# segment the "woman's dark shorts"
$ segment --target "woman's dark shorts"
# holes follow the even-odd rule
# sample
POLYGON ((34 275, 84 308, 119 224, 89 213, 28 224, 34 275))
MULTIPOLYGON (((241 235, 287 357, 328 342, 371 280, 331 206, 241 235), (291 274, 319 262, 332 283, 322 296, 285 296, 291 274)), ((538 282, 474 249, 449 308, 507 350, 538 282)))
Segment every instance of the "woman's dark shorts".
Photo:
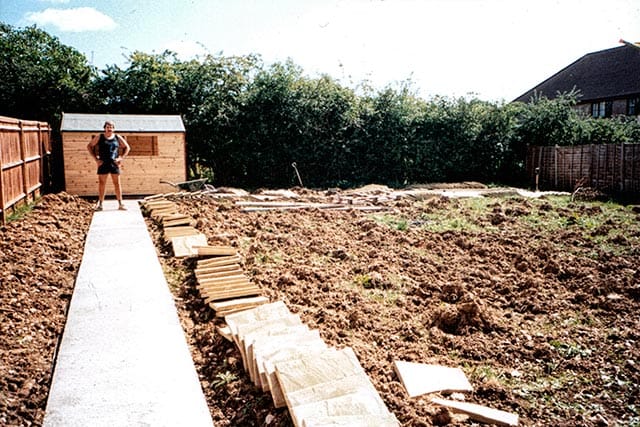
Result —
POLYGON ((105 162, 98 167, 97 175, 116 174, 120 174, 120 169, 116 163, 111 161, 112 162, 105 162))

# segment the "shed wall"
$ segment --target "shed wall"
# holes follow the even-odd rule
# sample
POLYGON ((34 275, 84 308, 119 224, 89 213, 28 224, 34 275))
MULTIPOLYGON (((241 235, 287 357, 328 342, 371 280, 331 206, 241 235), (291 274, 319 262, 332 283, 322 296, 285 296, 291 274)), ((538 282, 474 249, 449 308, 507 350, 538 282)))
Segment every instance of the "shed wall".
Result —
MULTIPOLYGON (((153 151, 143 155, 129 155, 124 162, 121 175, 123 195, 144 195, 162 193, 174 190, 171 186, 158 182, 162 179, 173 182, 181 182, 186 181, 186 166, 185 137, 184 133, 147 133, 117 132, 127 140, 143 135, 156 137, 157 143, 157 153, 153 151)), ((62 132, 65 179, 65 186, 68 193, 83 196, 98 196, 98 182, 96 162, 87 151, 87 145, 98 132, 62 132)), ((110 179, 107 179, 107 195, 113 195, 113 186, 110 179)))

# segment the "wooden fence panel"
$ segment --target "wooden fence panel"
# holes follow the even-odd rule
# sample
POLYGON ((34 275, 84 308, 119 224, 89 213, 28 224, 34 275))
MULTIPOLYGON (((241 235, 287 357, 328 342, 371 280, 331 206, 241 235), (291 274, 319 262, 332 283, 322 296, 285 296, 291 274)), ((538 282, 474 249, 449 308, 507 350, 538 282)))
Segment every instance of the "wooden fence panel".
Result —
POLYGON ((623 162, 621 169, 623 191, 638 194, 640 194, 640 144, 634 144, 625 146, 624 156, 622 160, 623 162))
POLYGON ((538 177, 538 186, 540 190, 573 191, 579 183, 609 193, 617 193, 637 195, 640 190, 640 144, 611 144, 593 145, 575 146, 535 146, 529 147, 526 163, 527 171, 532 183, 538 177))
POLYGON ((0 116, 0 218, 3 224, 6 220, 7 211, 19 202, 24 201, 29 202, 39 195, 43 180, 43 168, 44 162, 51 153, 50 138, 51 129, 46 122, 26 121, 0 116))

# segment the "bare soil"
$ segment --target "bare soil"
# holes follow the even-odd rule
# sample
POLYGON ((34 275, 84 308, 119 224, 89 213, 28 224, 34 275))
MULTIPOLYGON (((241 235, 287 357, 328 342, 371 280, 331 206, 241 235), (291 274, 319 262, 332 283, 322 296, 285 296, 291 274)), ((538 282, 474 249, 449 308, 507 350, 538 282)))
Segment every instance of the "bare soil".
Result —
POLYGON ((93 212, 90 204, 82 199, 63 193, 44 196, 25 217, 0 226, 0 426, 23 426, 40 425, 43 419, 51 378, 53 362, 58 341, 64 328, 67 307, 72 294, 76 276, 82 257, 85 238, 93 212))
MULTIPOLYGON (((328 345, 353 348, 377 390, 403 426, 475 425, 430 403, 428 395, 409 399, 393 370, 394 359, 462 367, 475 389, 466 400, 519 414, 522 425, 562 425, 589 426, 640 425, 639 309, 640 301, 640 216, 629 208, 593 202, 555 203, 549 200, 512 197, 491 199, 481 211, 465 200, 436 197, 425 201, 408 199, 385 202, 389 213, 319 210, 243 212, 231 201, 208 198, 178 200, 181 211, 192 216, 211 244, 233 245, 243 257, 245 273, 273 300, 282 300, 312 328, 317 328, 328 345)), ((89 202, 63 194, 46 196, 27 216, 0 228, 0 425, 41 425, 55 348, 62 329, 91 214, 89 202)), ((170 247, 161 240, 159 226, 147 220, 157 246, 216 426, 291 426, 287 409, 274 409, 269 395, 255 389, 243 371, 238 350, 214 330, 221 322, 197 294, 193 272, 195 260, 172 258, 170 247)), ((300 196, 312 201, 325 194, 305 191, 300 196)))

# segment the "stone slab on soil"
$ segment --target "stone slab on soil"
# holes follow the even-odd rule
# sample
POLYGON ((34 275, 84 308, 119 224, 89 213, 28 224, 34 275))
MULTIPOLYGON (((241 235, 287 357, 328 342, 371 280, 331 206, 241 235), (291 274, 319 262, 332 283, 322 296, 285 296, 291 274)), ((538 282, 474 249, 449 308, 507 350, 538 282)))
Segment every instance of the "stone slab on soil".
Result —
POLYGON ((395 415, 390 414, 386 416, 376 415, 367 415, 359 416, 355 415, 333 416, 314 416, 303 419, 302 427, 387 427, 396 427, 400 425, 395 415))
POLYGON ((462 369, 430 364, 417 363, 402 361, 394 361, 394 367, 397 374, 410 397, 418 396, 429 393, 438 392, 471 392, 473 389, 462 369))
POLYGON ((274 364, 279 361, 283 361, 298 357, 302 354, 307 354, 312 348, 325 350, 328 346, 320 337, 318 329, 311 330, 305 325, 306 330, 292 330, 291 332, 280 335, 265 337, 254 340, 251 350, 260 380, 259 381, 264 392, 271 391, 270 382, 277 382, 274 364), (271 381, 267 378, 271 376, 271 381))
POLYGON ((299 315, 291 313, 280 318, 258 321, 248 324, 238 325, 237 331, 239 347, 243 357, 247 357, 249 342, 245 339, 249 334, 264 333, 268 333, 267 331, 285 326, 289 327, 303 324, 299 315))
POLYGON ((194 426, 212 426, 213 422, 179 321, 173 300, 137 203, 126 200, 127 211, 118 211, 115 202, 106 202, 104 211, 95 213, 90 227, 57 358, 43 426, 185 425, 194 426))
POLYGON ((209 305, 216 313, 216 317, 223 317, 257 307, 269 303, 269 298, 262 296, 256 296, 254 297, 250 297, 240 298, 218 302, 210 302, 209 305))
POLYGON ((171 242, 175 258, 176 257, 198 256, 197 246, 207 246, 207 239, 205 235, 201 233, 193 235, 172 237, 171 242))
POLYGON ((385 417, 391 415, 383 401, 365 373, 352 349, 346 348, 339 350, 329 348, 324 352, 287 361, 276 363, 276 375, 295 426, 302 426, 305 418, 312 416, 364 416, 379 415, 385 417))
POLYGON ((268 391, 270 391, 275 408, 286 407, 286 401, 281 387, 277 377, 275 365, 279 363, 297 359, 304 357, 309 357, 326 352, 329 348, 322 339, 316 338, 311 335, 307 341, 296 341, 293 346, 289 347, 283 344, 280 349, 274 353, 265 356, 263 360, 264 374, 261 374, 261 381, 266 383, 268 391))
POLYGON ((275 343, 275 345, 280 345, 285 342, 295 342, 295 339, 299 334, 310 331, 307 325, 302 324, 291 326, 280 324, 268 330, 255 333, 247 333, 244 338, 249 366, 248 366, 250 375, 256 386, 262 387, 260 375, 260 367, 257 359, 260 353, 256 353, 256 349, 260 350, 261 346, 265 343, 275 343))
POLYGON ((266 320, 280 318, 291 314, 287 306, 281 301, 277 301, 272 303, 268 303, 254 308, 235 313, 225 316, 225 320, 230 329, 232 334, 237 336, 239 325, 252 323, 256 321, 266 320))
POLYGON ((511 427, 519 425, 519 415, 508 412, 472 403, 436 398, 430 400, 437 404, 451 409, 457 412, 463 413, 469 416, 471 419, 485 423, 511 427))
POLYGON ((341 378, 336 380, 325 382, 291 392, 286 394, 287 405, 291 408, 306 404, 334 398, 361 391, 370 391, 373 395, 377 396, 377 392, 366 374, 362 373, 341 378))
POLYGON ((284 362, 280 362, 275 365, 277 378, 285 394, 285 395, 293 392, 319 384, 328 382, 352 375, 362 374, 366 375, 352 349, 348 348, 340 350, 331 348, 321 354, 310 357, 304 357, 284 362))
MULTIPOLYGON (((335 417, 350 416, 360 418, 375 416, 384 420, 394 417, 388 410, 377 393, 367 389, 363 389, 352 393, 329 399, 310 403, 294 407, 289 409, 291 416, 296 427, 300 427, 305 425, 305 419, 312 419, 318 417, 335 417)), ((393 425, 400 426, 397 422, 393 425)))

